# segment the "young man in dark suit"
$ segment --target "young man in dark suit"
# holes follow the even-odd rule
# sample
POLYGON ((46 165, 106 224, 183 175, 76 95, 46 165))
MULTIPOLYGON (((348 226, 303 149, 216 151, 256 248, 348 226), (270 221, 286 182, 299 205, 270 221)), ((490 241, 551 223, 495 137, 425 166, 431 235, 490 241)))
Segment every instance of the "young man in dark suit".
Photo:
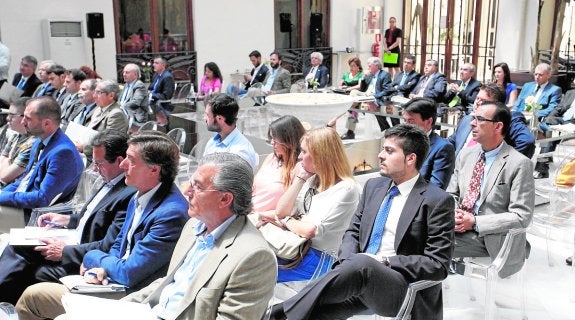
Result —
MULTIPOLYGON (((344 319, 368 309, 382 316, 395 316, 401 305, 409 283, 421 280, 442 280, 447 276, 449 262, 453 252, 454 226, 454 201, 452 197, 436 186, 426 183, 419 173, 429 147, 429 140, 423 131, 409 124, 402 124, 386 130, 383 151, 379 154, 382 177, 369 180, 366 184, 358 207, 350 225, 344 236, 334 268, 318 280, 307 286, 292 298, 272 307, 269 311, 270 319, 316 319, 319 315, 327 319, 344 319)), ((442 319, 442 305, 441 284, 422 291, 412 311, 412 319, 442 319)))

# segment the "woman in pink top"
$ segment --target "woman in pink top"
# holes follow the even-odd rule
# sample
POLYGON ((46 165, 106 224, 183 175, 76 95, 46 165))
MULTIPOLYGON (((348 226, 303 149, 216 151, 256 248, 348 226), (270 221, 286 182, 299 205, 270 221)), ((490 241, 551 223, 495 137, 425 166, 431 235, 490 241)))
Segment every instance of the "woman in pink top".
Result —
POLYGON ((199 90, 199 95, 204 96, 213 93, 220 93, 222 85, 222 76, 219 68, 216 63, 212 62, 207 62, 204 67, 204 75, 201 79, 199 90))
MULTIPOLYGON (((292 172, 298 160, 298 156, 300 152, 300 141, 305 132, 305 130, 298 119, 291 115, 287 115, 279 118, 272 122, 269 127, 268 136, 273 148, 273 153, 267 156, 257 173, 254 179, 253 200, 253 212, 257 213, 274 210, 278 201, 290 184, 293 177, 292 172)), ((257 218, 258 214, 254 214, 255 218, 257 218)))

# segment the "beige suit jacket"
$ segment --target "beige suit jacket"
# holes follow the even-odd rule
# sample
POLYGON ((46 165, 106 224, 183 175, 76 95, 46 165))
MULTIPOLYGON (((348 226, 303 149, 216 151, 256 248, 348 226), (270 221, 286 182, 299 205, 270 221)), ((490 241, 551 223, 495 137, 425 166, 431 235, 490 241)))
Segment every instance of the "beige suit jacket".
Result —
MULTIPOLYGON (((245 216, 238 216, 215 243, 213 248, 199 267, 192 285, 187 291, 179 308, 177 319, 244 319, 249 320, 260 319, 273 293, 277 277, 277 266, 275 256, 257 229, 249 222, 245 216)), ((190 219, 184 228, 173 254, 166 277, 156 280, 145 288, 124 298, 130 301, 148 303, 153 307, 158 303, 163 288, 173 281, 174 274, 183 261, 195 242, 194 227, 198 220, 190 219)))
MULTIPOLYGON (((527 228, 532 220, 535 196, 534 192, 533 165, 531 161, 503 141, 503 146, 492 165, 485 179, 479 201, 479 211, 476 219, 476 223, 480 237, 484 237, 485 244, 490 257, 494 259, 498 254, 508 230, 515 228, 527 228)), ((456 160, 455 168, 447 192, 464 198, 473 173, 473 169, 481 151, 481 145, 477 144, 475 147, 462 149, 456 160)), ((524 235, 512 249, 508 260, 500 274, 502 276, 512 274, 521 268, 525 259, 526 251, 526 240, 524 235)))
POLYGON ((94 130, 101 132, 106 129, 113 129, 118 131, 127 132, 128 126, 127 120, 118 103, 115 103, 104 109, 101 109, 98 105, 96 108, 92 116, 91 122, 88 125, 88 127, 94 130))

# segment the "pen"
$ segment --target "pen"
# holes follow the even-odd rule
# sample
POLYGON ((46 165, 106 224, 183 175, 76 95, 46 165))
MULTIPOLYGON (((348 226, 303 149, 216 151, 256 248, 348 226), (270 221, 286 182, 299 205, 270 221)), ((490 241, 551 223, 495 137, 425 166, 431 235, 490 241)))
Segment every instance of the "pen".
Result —
MULTIPOLYGON (((93 272, 88 272, 88 275, 93 276, 91 277, 97 278, 97 274, 93 272)), ((106 280, 110 281, 108 282, 113 282, 111 278, 110 277, 106 277, 106 280)))
POLYGON ((50 221, 50 220, 43 219, 42 222, 43 223, 49 225, 53 227, 62 228, 67 228, 64 225, 50 221))

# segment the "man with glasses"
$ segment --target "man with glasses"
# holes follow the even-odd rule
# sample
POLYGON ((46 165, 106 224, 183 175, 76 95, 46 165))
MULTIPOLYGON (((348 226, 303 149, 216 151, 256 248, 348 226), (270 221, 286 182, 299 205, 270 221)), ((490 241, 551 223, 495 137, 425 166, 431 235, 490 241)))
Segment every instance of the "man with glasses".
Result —
MULTIPOLYGON (((532 162, 526 157, 507 144, 504 140, 511 124, 511 111, 501 102, 484 102, 475 110, 471 124, 473 138, 478 142, 475 146, 462 150, 456 160, 455 169, 447 191, 460 200, 458 207, 455 211, 455 248, 454 257, 489 257, 493 260, 498 255, 507 233, 511 229, 528 227, 532 221, 535 193, 532 162)), ((507 262, 499 273, 500 277, 506 277, 521 269, 527 253, 525 234, 512 248, 507 262)))
MULTIPOLYGON (((114 242, 109 250, 93 249, 84 255, 80 271, 86 282, 98 284, 108 284, 108 279, 128 287, 127 293, 137 291, 166 274, 169 262, 182 230, 188 219, 188 203, 174 183, 178 168, 179 158, 179 147, 165 134, 155 131, 137 132, 129 138, 126 158, 118 165, 125 171, 125 184, 136 188, 137 192, 131 199, 127 209, 126 220, 114 242)), ((20 319, 52 319, 65 312, 60 299, 69 290, 61 284, 44 282, 28 287, 19 300, 16 306, 20 319)))
POLYGON ((396 73, 390 86, 385 90, 385 96, 396 95, 402 96, 407 98, 409 94, 418 82, 421 75, 415 71, 416 56, 407 53, 403 60, 403 71, 396 73))
POLYGON ((475 100, 481 86, 481 83, 474 78, 475 72, 475 66, 470 63, 465 63, 459 68, 460 80, 456 80, 456 81, 447 85, 447 89, 444 97, 444 101, 448 106, 450 108, 456 108, 465 113, 470 113, 472 111, 475 100))
POLYGON ((235 100, 223 93, 213 94, 205 106, 204 120, 206 123, 208 131, 216 132, 213 138, 208 141, 204 150, 204 156, 210 154, 218 152, 228 152, 238 154, 247 161, 255 171, 258 165, 259 159, 250 141, 237 129, 236 124, 239 107, 235 100))
POLYGON ((136 190, 133 186, 127 186, 124 181, 125 173, 119 166, 126 156, 128 134, 111 130, 107 130, 95 136, 92 142, 94 153, 93 169, 100 177, 96 182, 88 201, 82 207, 77 214, 69 214, 47 213, 37 217, 37 224, 43 227, 49 224, 76 230, 76 244, 69 244, 59 238, 43 239, 44 245, 35 247, 29 246, 8 246, 0 257, 0 288, 0 301, 15 303, 28 285, 42 281, 59 282, 59 278, 71 274, 78 274, 83 257, 88 251, 95 249, 106 251, 110 249, 124 222, 129 201, 136 190))
MULTIPOLYGON (((527 125, 527 121, 522 113, 518 112, 512 112, 511 119, 511 124, 508 132, 504 140, 519 152, 529 158, 533 156, 535 149, 535 138, 527 125)), ((464 116, 460 121, 454 133, 448 137, 448 141, 455 147, 455 156, 457 157, 461 150, 465 148, 471 147, 478 144, 471 133, 472 129, 471 124, 473 118, 472 114, 464 116)), ((473 112, 484 103, 497 101, 504 102, 506 97, 505 92, 502 88, 494 84, 481 85, 480 89, 475 101, 473 112)))
POLYGON ((9 128, 15 132, 2 148, 0 154, 0 183, 2 187, 12 182, 24 173, 29 162, 31 147, 37 138, 29 134, 22 123, 22 120, 26 104, 30 98, 24 97, 16 100, 12 103, 7 111, 2 111, 3 114, 7 114, 7 121, 9 128))

